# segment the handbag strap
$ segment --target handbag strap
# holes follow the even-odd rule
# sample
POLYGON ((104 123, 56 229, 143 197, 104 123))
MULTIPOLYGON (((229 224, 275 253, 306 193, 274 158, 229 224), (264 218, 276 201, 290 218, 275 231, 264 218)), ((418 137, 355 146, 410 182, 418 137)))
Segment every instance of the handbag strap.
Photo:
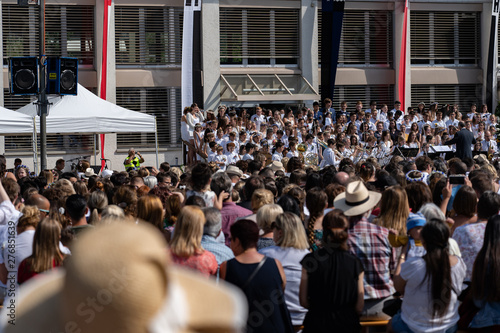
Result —
POLYGON ((267 258, 267 257, 264 256, 264 257, 259 263, 255 269, 249 277, 245 283, 242 287, 242 289, 245 289, 253 279, 264 264, 267 258))

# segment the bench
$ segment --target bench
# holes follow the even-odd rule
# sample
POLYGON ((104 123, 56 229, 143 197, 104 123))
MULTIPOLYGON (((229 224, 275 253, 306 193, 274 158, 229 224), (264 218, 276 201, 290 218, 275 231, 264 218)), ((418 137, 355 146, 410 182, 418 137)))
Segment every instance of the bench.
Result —
POLYGON ((362 321, 360 322, 362 329, 361 333, 369 333, 370 329, 370 327, 378 327, 387 326, 389 322, 389 320, 376 320, 372 321, 362 321))

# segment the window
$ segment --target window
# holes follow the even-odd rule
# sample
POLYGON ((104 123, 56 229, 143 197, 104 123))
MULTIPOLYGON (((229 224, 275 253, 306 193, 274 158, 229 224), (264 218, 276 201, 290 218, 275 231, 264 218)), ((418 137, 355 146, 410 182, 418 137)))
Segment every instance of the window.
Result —
MULTIPOLYGON (((156 116, 158 136, 158 143, 161 148, 174 147, 180 146, 180 120, 182 115, 181 100, 181 88, 159 87, 154 88, 117 88, 116 104, 128 109, 145 113, 156 116)), ((117 144, 118 148, 155 148, 155 133, 133 133, 131 134, 117 134, 117 144)))
MULTIPOLYGON (((77 57, 81 65, 94 65, 94 6, 55 6, 47 5, 45 22, 46 26, 46 55, 52 56, 77 57)), ((2 16, 4 65, 7 65, 8 57, 21 56, 39 56, 39 49, 39 16, 37 7, 22 7, 15 5, 2 5, 2 16)))
POLYGON ((220 48, 221 64, 226 65, 297 65, 299 57, 299 11, 294 9, 242 9, 220 8, 220 48))
MULTIPOLYGON (((95 135, 70 135, 48 134, 47 137, 47 151, 63 151, 69 153, 86 154, 88 155, 93 154, 95 141, 95 135)), ((33 152, 33 136, 25 135, 23 136, 5 136, 5 152, 33 152)), ((11 110, 16 110, 28 104, 34 100, 31 96, 22 96, 10 95, 9 90, 4 88, 4 107, 11 110)), ((38 151, 40 151, 40 137, 38 134, 37 139, 38 151)))
POLYGON ((411 25, 410 29, 411 37, 411 63, 414 65, 436 65, 441 66, 478 65, 481 55, 480 16, 480 12, 428 12, 412 11, 410 18, 411 25))
MULTIPOLYGON (((388 11, 346 11, 344 14, 342 32, 339 53, 339 66, 368 65, 392 65, 393 61, 393 33, 392 12, 388 11)), ((322 12, 318 9, 318 47, 319 63, 321 63, 321 56, 322 40, 321 36, 322 28, 322 12)))
POLYGON ((340 103, 343 101, 347 101, 348 105, 348 111, 355 111, 356 101, 361 100, 363 104, 363 110, 368 109, 370 101, 374 100, 377 101, 377 105, 381 107, 383 103, 388 105, 390 110, 394 102, 394 85, 377 85, 355 86, 341 86, 335 85, 334 92, 333 101, 332 105, 336 110, 340 108, 340 103))
POLYGON ((441 105, 448 104, 458 104, 459 109, 462 113, 469 111, 469 107, 473 103, 480 105, 482 98, 481 99, 482 90, 480 85, 468 84, 463 84, 461 85, 412 85, 411 92, 412 105, 415 107, 422 101, 428 105, 432 102, 437 102, 441 105))
POLYGON ((182 8, 166 7, 121 7, 117 6, 115 9, 115 36, 116 64, 121 65, 180 65, 182 61, 182 32, 183 12, 182 8))

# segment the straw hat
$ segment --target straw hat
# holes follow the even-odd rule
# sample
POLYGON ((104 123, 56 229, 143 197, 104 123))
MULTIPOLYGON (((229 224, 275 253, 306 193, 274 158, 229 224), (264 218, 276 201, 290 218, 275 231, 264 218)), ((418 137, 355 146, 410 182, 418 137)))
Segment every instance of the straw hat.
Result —
POLYGON ((373 191, 368 191, 362 181, 353 181, 346 186, 346 191, 340 194, 335 198, 334 203, 334 207, 339 209, 343 211, 345 216, 357 216, 363 214, 372 208, 378 203, 381 198, 381 194, 373 191))
MULTIPOLYGON (((210 280, 170 265, 166 249, 166 244, 160 233, 148 224, 135 224, 121 221, 97 227, 81 236, 75 244, 72 255, 65 264, 66 271, 56 270, 37 276, 21 286, 16 302, 16 325, 9 325, 5 319, 1 324, 5 332, 63 332, 69 330, 83 332, 152 332, 183 332, 202 331, 239 332, 246 324, 247 308, 245 296, 234 287, 223 282, 218 286, 210 280)), ((9 309, 4 306, 3 318, 8 318, 9 309)))
POLYGON ((269 166, 273 172, 275 172, 279 170, 285 171, 285 170, 282 163, 278 161, 273 161, 269 166))
POLYGON ((235 175, 241 178, 243 176, 243 172, 237 166, 233 165, 229 165, 226 170, 226 174, 231 175, 235 175))
POLYGON ((84 177, 86 178, 89 178, 96 175, 96 172, 95 174, 94 169, 89 167, 89 169, 88 167, 85 171, 84 177))

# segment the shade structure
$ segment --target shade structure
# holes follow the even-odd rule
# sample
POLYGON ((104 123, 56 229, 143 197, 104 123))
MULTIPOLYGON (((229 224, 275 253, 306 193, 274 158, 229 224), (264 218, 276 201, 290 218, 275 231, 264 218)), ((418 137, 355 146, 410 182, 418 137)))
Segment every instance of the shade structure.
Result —
MULTIPOLYGON (((155 117, 144 113, 129 110, 102 99, 80 85, 78 87, 78 95, 72 96, 49 97, 49 103, 46 130, 48 134, 71 134, 75 133, 84 134, 127 133, 148 132, 156 132, 155 117)), ((37 126, 36 126, 38 133, 40 128, 37 113, 37 108, 36 101, 21 108, 17 112, 30 117, 36 117, 37 126)))
POLYGON ((33 118, 27 115, 23 114, 1 107, 0 108, 0 135, 22 135, 24 134, 28 135, 32 135, 34 131, 34 127, 33 118))

